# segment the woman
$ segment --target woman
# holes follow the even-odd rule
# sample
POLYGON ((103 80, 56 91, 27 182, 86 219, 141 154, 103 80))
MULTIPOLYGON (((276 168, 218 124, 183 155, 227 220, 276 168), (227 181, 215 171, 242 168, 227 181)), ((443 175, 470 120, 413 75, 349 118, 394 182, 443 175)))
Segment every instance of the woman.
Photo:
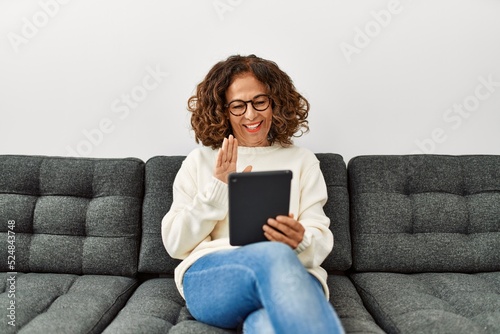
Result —
POLYGON ((196 94, 189 99, 188 110, 192 113, 191 122, 197 141, 204 145, 188 155, 179 170, 173 185, 173 204, 162 222, 162 236, 165 247, 171 256, 183 260, 175 270, 175 282, 193 317, 202 322, 224 328, 236 328, 242 325, 244 333, 330 333, 343 332, 341 325, 327 298, 326 271, 319 266, 333 248, 333 236, 328 227, 330 222, 323 210, 327 197, 326 186, 317 160, 313 152, 292 145, 292 136, 308 130, 307 119, 310 104, 296 90, 290 78, 273 62, 253 56, 233 56, 216 64, 197 87, 196 94), (270 217, 262 232, 270 242, 262 242, 240 247, 230 247, 228 235, 228 200, 227 179, 231 172, 292 169, 290 214, 286 216, 270 217))

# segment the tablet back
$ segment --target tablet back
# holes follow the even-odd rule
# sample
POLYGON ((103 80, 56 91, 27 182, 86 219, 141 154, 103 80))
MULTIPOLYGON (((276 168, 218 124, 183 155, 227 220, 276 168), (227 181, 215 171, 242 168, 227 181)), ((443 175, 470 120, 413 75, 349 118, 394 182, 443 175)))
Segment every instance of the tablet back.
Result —
POLYGON ((239 246, 266 240, 262 227, 266 223, 268 218, 274 218, 279 215, 289 215, 290 192, 292 173, 290 170, 280 170, 278 171, 252 172, 246 173, 233 173, 229 175, 228 185, 229 197, 229 228, 230 244, 234 246, 239 246))

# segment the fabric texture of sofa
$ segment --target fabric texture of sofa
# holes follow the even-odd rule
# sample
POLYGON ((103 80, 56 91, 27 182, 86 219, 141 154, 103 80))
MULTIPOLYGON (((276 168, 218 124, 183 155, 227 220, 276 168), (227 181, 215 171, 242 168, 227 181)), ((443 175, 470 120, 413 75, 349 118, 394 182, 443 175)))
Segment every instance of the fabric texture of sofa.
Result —
POLYGON ((349 173, 353 246, 353 271, 352 278, 367 308, 384 330, 393 333, 500 333, 500 156, 431 156, 404 156, 356 157, 349 162, 349 173))
MULTIPOLYGON (((162 245, 160 229, 162 218, 172 204, 172 183, 184 156, 160 156, 151 158, 145 163, 138 159, 100 159, 5 155, 0 157, 0 333, 237 333, 203 324, 192 318, 174 284, 173 271, 179 261, 170 258, 162 245)), ((329 273, 330 300, 337 312, 347 333, 500 333, 500 156, 442 156, 438 155, 364 156, 352 158, 347 167, 340 154, 317 154, 327 184, 329 199, 325 207, 335 239, 334 249, 322 265, 329 273)))

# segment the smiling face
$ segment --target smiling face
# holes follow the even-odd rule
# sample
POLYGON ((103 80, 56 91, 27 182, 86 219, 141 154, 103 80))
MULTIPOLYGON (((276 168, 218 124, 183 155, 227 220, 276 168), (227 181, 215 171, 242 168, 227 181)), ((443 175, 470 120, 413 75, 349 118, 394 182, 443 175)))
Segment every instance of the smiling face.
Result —
MULTIPOLYGON (((272 123, 272 108, 271 104, 263 111, 258 111, 254 109, 251 103, 247 103, 247 108, 245 113, 240 116, 235 116, 228 111, 230 123, 233 130, 233 134, 236 138, 240 146, 256 147, 269 146, 268 136, 272 123)), ((233 81, 226 91, 226 100, 228 104, 235 100, 239 100, 248 101, 254 99, 256 96, 268 93, 265 85, 261 82, 251 73, 245 73, 235 77, 233 81)))

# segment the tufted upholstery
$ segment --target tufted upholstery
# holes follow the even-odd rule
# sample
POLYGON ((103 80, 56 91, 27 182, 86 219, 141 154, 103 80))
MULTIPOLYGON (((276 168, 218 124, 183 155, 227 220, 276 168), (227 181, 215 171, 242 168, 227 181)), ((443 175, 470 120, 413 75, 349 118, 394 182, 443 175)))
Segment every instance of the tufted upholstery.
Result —
POLYGON ((348 165, 351 203, 354 269, 358 271, 380 271, 413 272, 438 271, 473 272, 500 270, 500 156, 365 156, 352 159, 348 165))
POLYGON ((161 223, 162 219, 169 209, 173 200, 172 188, 175 177, 185 157, 183 156, 160 156, 151 158, 147 161, 145 171, 145 191, 143 209, 142 239, 140 252, 139 271, 143 273, 159 273, 173 275, 174 269, 180 261, 170 258, 163 245, 161 234, 161 223))
POLYGON ((330 297, 330 302, 334 307, 341 321, 346 333, 367 333, 380 334, 385 333, 375 322, 372 316, 365 308, 363 301, 352 282, 348 277, 341 275, 329 275, 327 283, 331 292, 330 297))
POLYGON ((456 156, 418 155, 414 156, 366 156, 353 158, 348 165, 351 206, 351 223, 353 242, 353 268, 357 271, 351 277, 367 308, 384 330, 389 333, 500 333, 500 156, 456 156))
POLYGON ((125 303, 138 284, 134 277, 137 273, 138 249, 143 191, 144 163, 137 159, 95 159, 28 156, 0 156, 0 272, 0 305, 2 318, 8 319, 5 315, 8 306, 15 301, 15 328, 6 321, 0 321, 0 333, 100 333, 108 325, 125 303), (10 231, 16 242, 8 243, 7 233, 10 231), (15 261, 11 268, 7 261, 9 254, 15 261), (8 254, 9 247, 15 246, 14 252, 8 254), (13 222, 11 232, 8 228, 9 221, 13 222))
POLYGON ((354 280, 367 307, 385 330, 390 333, 447 333, 451 334, 460 333, 500 333, 500 271, 474 274, 450 273, 430 273, 410 274, 388 273, 362 273, 353 275, 354 280))
MULTIPOLYGON (((161 242, 160 221, 171 205, 173 181, 184 157, 153 157, 145 164, 137 159, 95 159, 0 155, 0 242, 0 308, 4 317, 12 298, 8 296, 11 286, 7 278, 15 274, 16 327, 9 326, 7 321, 0 322, 0 333, 161 333, 236 333, 196 322, 190 315, 173 282, 173 271, 178 262, 169 257, 161 242), (8 221, 15 221, 16 251, 15 268, 8 268, 8 221)), ((333 251, 322 265, 329 271, 330 302, 334 305, 347 333, 500 333, 500 156, 449 156, 427 155, 399 156, 366 156, 353 158, 346 169, 341 155, 317 154, 327 184, 329 199, 323 210, 331 219, 335 242, 333 251)))
POLYGON ((0 333, 100 333, 106 327, 126 301, 137 285, 136 280, 132 278, 103 275, 87 275, 81 276, 69 274, 31 273, 26 274, 18 273, 15 279, 15 299, 9 298, 7 292, 9 288, 6 283, 11 274, 0 273, 0 303, 2 319, 0 323, 0 333), (10 326, 5 312, 11 300, 15 300, 17 306, 15 312, 16 327, 10 326))
POLYGON ((330 228, 334 236, 334 247, 332 251, 322 264, 322 267, 329 272, 338 271, 344 271, 350 268, 352 263, 351 252, 351 239, 349 227, 349 198, 347 186, 347 173, 345 163, 340 155, 328 153, 326 154, 316 154, 327 186, 328 200, 324 207, 325 214, 331 219, 330 228))
MULTIPOLYGON (((93 159, 26 156, 0 156, 0 221, 5 222, 11 220, 15 221, 16 245, 16 256, 15 271, 24 272, 42 272, 80 274, 104 274, 134 276, 137 270, 139 233, 143 192, 144 163, 137 159, 93 159)), ((14 271, 7 268, 7 224, 0 224, 0 255, 0 271, 14 271)))
POLYGON ((183 299, 177 292, 173 279, 150 279, 141 285, 130 299, 126 306, 116 319, 104 332, 104 334, 115 333, 125 334, 150 333, 174 333, 178 331, 185 333, 234 333, 234 331, 226 331, 194 321, 194 320, 187 310, 183 299), (183 331, 190 327, 198 329, 194 331, 183 331))

